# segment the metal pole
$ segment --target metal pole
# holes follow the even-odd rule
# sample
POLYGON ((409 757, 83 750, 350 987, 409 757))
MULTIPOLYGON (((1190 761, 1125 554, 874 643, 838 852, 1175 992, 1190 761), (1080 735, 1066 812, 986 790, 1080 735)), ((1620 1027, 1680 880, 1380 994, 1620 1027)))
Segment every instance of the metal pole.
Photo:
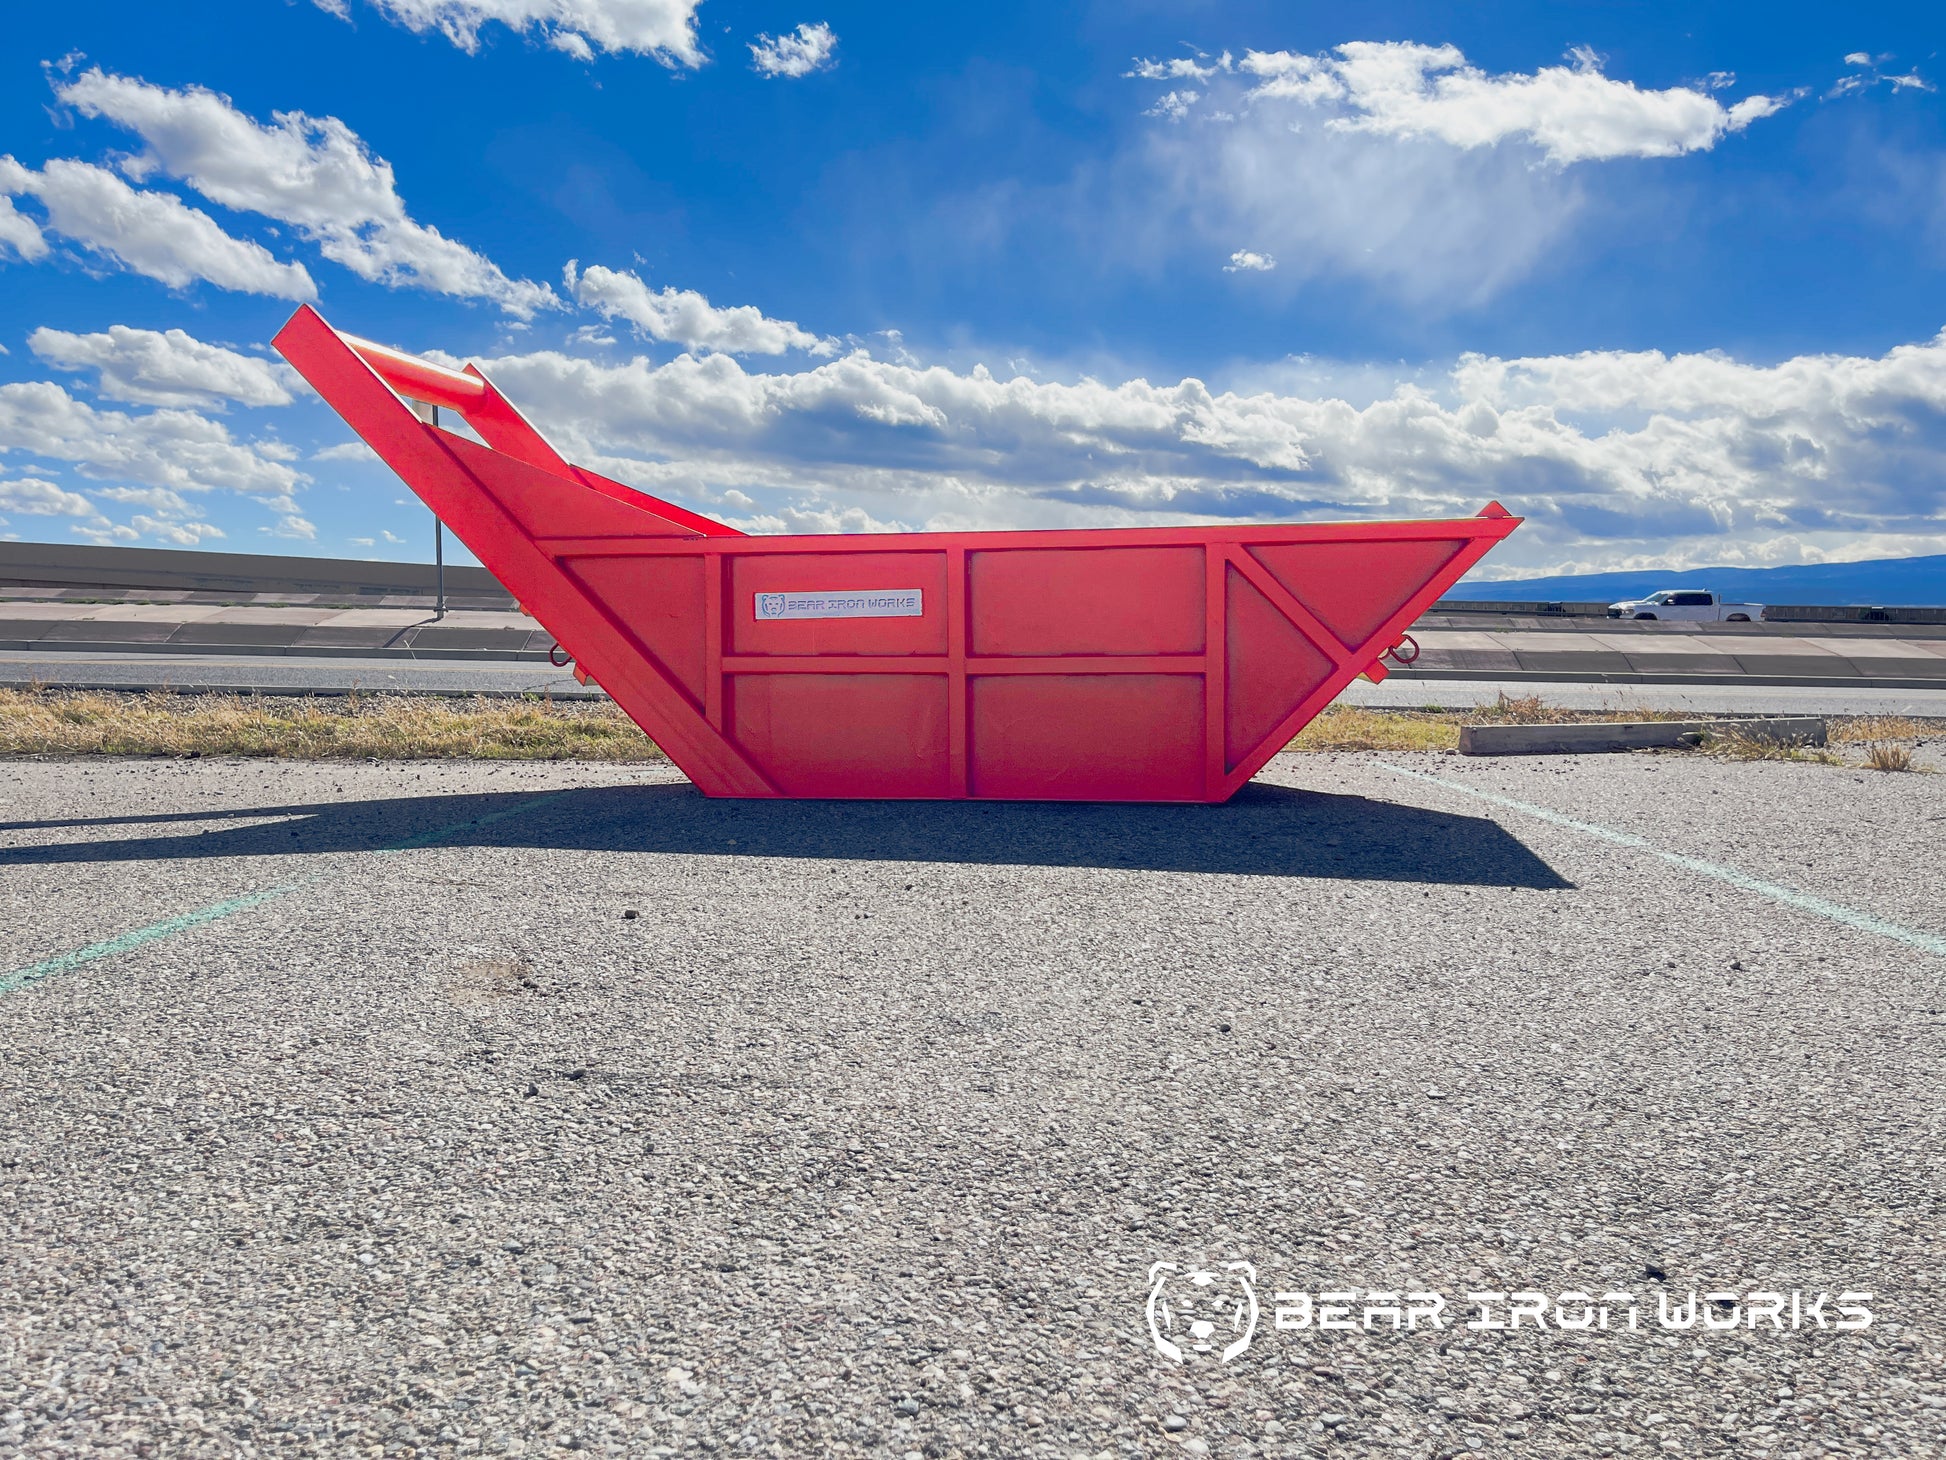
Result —
MULTIPOLYGON (((443 549, 443 522, 435 511, 435 546, 436 592, 435 619, 443 619, 447 612, 444 578, 443 549)), ((428 423, 437 426, 439 412, 438 407, 429 405, 427 409, 428 423)))

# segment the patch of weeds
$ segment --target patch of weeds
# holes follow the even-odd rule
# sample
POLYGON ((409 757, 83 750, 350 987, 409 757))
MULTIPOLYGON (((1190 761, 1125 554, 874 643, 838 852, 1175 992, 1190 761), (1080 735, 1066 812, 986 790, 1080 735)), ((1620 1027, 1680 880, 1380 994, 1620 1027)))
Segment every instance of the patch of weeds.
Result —
POLYGON ((309 760, 380 759, 565 760, 635 762, 663 759, 661 751, 614 705, 357 693, 340 698, 73 692, 32 688, 0 690, 0 755, 231 756, 309 760))
POLYGON ((1828 750, 1794 738, 1783 739, 1754 734, 1732 728, 1719 733, 1705 732, 1698 747, 1711 754, 1729 759, 1749 761, 1792 761, 1830 765, 1842 765, 1842 759, 1828 750))
POLYGON ((1913 755, 1910 747, 1894 742, 1883 741, 1868 744, 1864 764, 1871 769, 1883 772, 1907 772, 1913 769, 1913 755))

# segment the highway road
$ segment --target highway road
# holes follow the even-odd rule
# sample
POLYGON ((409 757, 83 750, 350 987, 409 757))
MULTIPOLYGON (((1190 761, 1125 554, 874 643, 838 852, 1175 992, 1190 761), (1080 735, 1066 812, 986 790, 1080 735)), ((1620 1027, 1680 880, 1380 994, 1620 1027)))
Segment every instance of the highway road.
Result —
MULTIPOLYGON (((566 671, 530 661, 448 660, 393 660, 262 655, 170 655, 151 653, 66 653, 38 650, 0 652, 0 685, 21 686, 33 683, 80 688, 260 691, 270 693, 342 693, 348 690, 594 696, 566 671)), ((1732 675, 1721 685, 1592 684, 1510 679, 1454 680, 1414 679, 1396 675, 1378 686, 1359 680, 1343 695, 1345 702, 1399 708, 1472 706, 1504 693, 1514 697, 1538 694, 1549 703, 1572 709, 1648 708, 1689 710, 1712 714, 1889 714, 1946 718, 1946 689, 1882 689, 1742 684, 1732 675)))

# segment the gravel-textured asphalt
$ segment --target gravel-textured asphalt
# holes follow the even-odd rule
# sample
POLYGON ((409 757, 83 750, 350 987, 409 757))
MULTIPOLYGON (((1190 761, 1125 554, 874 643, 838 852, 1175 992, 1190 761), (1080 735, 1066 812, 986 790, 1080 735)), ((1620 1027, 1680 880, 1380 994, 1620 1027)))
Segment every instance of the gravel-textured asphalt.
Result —
POLYGON ((1946 937, 1946 778, 1666 755, 1489 762, 1357 755, 1286 757, 1227 808, 706 802, 660 768, 93 761, 0 764, 0 973, 43 972, 0 998, 0 1454, 289 1455, 1934 1455, 1946 1448, 1946 958, 1919 945, 1946 937), (1253 1344, 1231 1361, 1162 1358, 1143 1316, 1152 1264, 1252 1263, 1263 1308, 1253 1344), (1661 1329, 1659 1303, 1702 1292, 1871 1292, 1868 1329, 1661 1329), (1278 1330, 1275 1292, 1443 1292, 1458 1323, 1411 1332, 1278 1330), (1467 1330, 1467 1292, 1634 1293, 1638 1330, 1467 1330), (1743 885, 1656 856, 1657 847, 1742 875, 1743 885), (115 938, 122 951, 60 967, 49 960, 115 938), (1766 885, 1822 899, 1808 911, 1782 905, 1766 885))

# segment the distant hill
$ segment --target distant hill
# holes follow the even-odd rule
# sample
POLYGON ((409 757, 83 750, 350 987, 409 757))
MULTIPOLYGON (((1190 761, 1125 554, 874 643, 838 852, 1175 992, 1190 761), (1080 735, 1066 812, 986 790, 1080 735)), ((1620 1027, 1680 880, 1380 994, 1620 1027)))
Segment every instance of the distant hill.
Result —
POLYGON ((1909 558, 1754 569, 1734 568, 1620 572, 1507 581, 1464 581, 1446 594, 1449 599, 1521 601, 1611 601, 1640 597, 1665 588, 1690 587, 1713 590, 1728 599, 1774 604, 1898 606, 1946 606, 1946 554, 1909 558))

